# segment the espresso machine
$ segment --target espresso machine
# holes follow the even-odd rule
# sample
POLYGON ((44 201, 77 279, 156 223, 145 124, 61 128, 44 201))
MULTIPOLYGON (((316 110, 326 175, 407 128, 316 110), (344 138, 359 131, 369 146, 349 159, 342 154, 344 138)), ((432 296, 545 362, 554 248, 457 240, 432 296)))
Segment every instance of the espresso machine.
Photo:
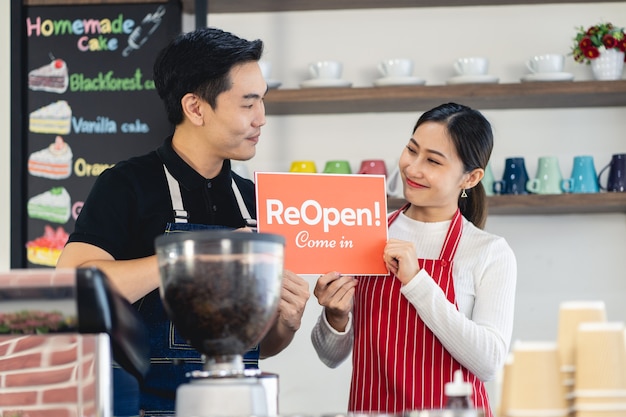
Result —
POLYGON ((284 237, 271 234, 236 232, 223 230, 208 230, 159 236, 155 243, 161 281, 160 292, 165 309, 178 331, 205 359, 203 370, 190 373, 190 382, 178 386, 176 397, 176 417, 259 416, 275 415, 277 406, 277 385, 274 393, 266 375, 257 369, 244 369, 243 354, 258 343, 268 331, 276 316, 280 297, 284 259, 284 237))
POLYGON ((0 403, 0 415, 41 415, 112 416, 112 361, 141 380, 147 374, 150 364, 150 351, 148 331, 134 307, 113 288, 103 272, 95 268, 63 269, 16 269, 0 272, 0 361, 5 365, 0 368, 0 389, 8 399, 0 403), (11 379, 20 374, 30 376, 17 384, 10 383, 11 379), (64 358, 60 363, 49 358, 64 358), (47 396, 51 392, 57 393, 52 396, 47 396))

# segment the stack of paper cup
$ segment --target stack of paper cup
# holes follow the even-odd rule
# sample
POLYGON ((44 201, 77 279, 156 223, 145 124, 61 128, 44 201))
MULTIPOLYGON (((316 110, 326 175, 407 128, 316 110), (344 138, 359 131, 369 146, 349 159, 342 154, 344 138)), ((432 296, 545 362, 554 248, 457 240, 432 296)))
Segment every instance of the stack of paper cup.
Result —
POLYGON ((509 400, 511 388, 511 369, 513 365, 514 359, 514 353, 509 353, 504 365, 502 372, 501 387, 500 394, 500 398, 498 410, 497 415, 503 417, 507 416, 509 411, 509 400))
POLYGON ((623 322, 586 322, 579 325, 577 333, 576 352, 575 356, 576 366, 574 400, 574 409, 577 417, 621 417, 626 416, 626 337, 625 326, 623 322))
POLYGON ((566 417, 569 412, 565 397, 564 387, 561 380, 558 350, 556 342, 523 342, 519 341, 514 344, 512 351, 514 358, 510 368, 510 378, 507 382, 507 393, 502 393, 505 398, 507 411, 505 415, 509 417, 566 417))
POLYGON ((574 405, 574 401, 575 365, 576 339, 578 327, 582 322, 606 322, 606 310, 604 302, 600 301, 567 301, 561 303, 559 307, 558 330, 558 337, 557 341, 560 361, 562 381, 565 387, 565 393, 568 405, 571 410, 574 405))

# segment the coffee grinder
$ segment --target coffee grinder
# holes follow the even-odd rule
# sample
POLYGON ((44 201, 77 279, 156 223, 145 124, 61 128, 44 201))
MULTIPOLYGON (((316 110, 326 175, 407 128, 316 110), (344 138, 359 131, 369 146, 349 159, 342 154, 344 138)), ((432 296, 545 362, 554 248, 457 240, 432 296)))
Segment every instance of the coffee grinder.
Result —
POLYGON ((280 296, 284 258, 284 238, 278 235, 217 230, 198 231, 159 236, 155 242, 161 280, 160 293, 165 309, 180 334, 206 358, 203 370, 191 373, 189 382, 181 385, 177 390, 176 405, 176 417, 241 416, 247 415, 268 416, 272 408, 260 370, 245 370, 242 355, 258 343, 270 328, 276 315, 280 296))

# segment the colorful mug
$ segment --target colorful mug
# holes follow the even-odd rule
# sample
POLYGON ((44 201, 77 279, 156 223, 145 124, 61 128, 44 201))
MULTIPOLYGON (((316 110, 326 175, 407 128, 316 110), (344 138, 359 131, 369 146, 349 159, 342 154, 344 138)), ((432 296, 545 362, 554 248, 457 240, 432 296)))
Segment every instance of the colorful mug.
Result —
POLYGON ((368 160, 363 160, 361 164, 360 168, 358 172, 360 174, 376 174, 383 175, 387 176, 387 172, 386 165, 384 160, 376 159, 370 159, 368 160))
POLYGON ((308 160, 296 160, 298 161, 293 161, 290 168, 290 172, 309 173, 316 173, 317 169, 314 161, 308 160))
POLYGON ((574 157, 572 172, 571 177, 563 180, 562 183, 562 188, 564 192, 571 193, 595 193, 599 192, 599 185, 594 163, 592 156, 584 155, 574 157))
POLYGON ((598 182, 601 189, 611 192, 622 192, 626 191, 626 154, 613 154, 611 161, 598 173, 598 182), (606 188, 603 186, 600 179, 603 173, 603 172, 609 168, 606 188))
POLYGON ((505 159, 505 167, 502 180, 495 181, 493 184, 493 192, 496 194, 527 194, 526 185, 529 179, 525 165, 524 157, 514 157, 505 159))
POLYGON ((347 160, 332 160, 326 162, 323 172, 325 173, 342 174, 351 174, 352 172, 350 164, 347 160))
POLYGON ((529 180, 526 187, 529 192, 537 194, 562 194, 562 189, 561 187, 563 178, 559 166, 558 158, 552 156, 539 157, 537 171, 535 178, 529 180))
POLYGON ((490 163, 488 163, 484 171, 484 175, 481 181, 482 184, 484 189, 487 196, 491 196, 494 194, 493 189, 493 184, 495 180, 491 167, 490 163))

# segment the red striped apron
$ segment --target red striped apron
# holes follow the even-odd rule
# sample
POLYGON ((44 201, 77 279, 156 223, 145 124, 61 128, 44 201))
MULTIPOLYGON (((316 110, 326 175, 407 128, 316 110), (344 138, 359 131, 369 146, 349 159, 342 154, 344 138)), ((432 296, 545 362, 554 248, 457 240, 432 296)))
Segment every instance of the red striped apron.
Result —
MULTIPOLYGON (((465 380, 472 383, 474 388, 473 399, 475 407, 485 409, 485 417, 492 417, 486 390, 483 383, 455 360, 419 317, 416 310, 400 292, 401 282, 392 275, 359 277, 354 306, 354 331, 353 368, 349 402, 349 412, 374 412, 396 413, 405 411, 444 408, 444 384, 452 380, 454 371, 461 368, 465 380)), ((425 269, 444 291, 449 302, 456 304, 452 272, 452 263, 462 232, 463 217, 458 209, 451 222, 439 259, 432 260, 418 259, 420 268, 425 269)), ((390 215, 388 223, 392 223, 405 207, 390 215)))

